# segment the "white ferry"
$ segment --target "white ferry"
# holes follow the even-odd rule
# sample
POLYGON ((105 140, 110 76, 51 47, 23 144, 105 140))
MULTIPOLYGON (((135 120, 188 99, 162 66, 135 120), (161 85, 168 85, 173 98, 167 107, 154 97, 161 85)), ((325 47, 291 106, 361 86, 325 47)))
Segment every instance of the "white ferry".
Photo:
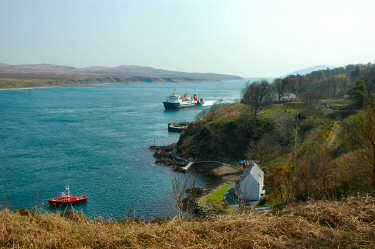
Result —
POLYGON ((202 98, 198 98, 196 94, 193 95, 193 97, 189 97, 186 93, 182 96, 178 95, 175 94, 175 89, 172 95, 166 98, 166 101, 163 102, 164 106, 166 110, 172 109, 176 109, 190 107, 199 106, 204 104, 204 102, 202 98))

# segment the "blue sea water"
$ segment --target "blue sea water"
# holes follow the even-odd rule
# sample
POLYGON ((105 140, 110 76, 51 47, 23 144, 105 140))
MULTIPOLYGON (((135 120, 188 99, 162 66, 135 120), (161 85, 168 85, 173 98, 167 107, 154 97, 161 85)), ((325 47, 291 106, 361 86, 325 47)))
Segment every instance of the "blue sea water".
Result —
MULTIPOLYGON (((147 219, 174 215, 175 211, 170 182, 171 169, 156 165, 148 148, 151 144, 164 145, 178 141, 179 133, 167 133, 167 123, 173 121, 192 121, 197 114, 215 101, 221 98, 228 102, 238 100, 245 80, 212 82, 114 84, 23 90, 12 90, 0 91, 0 205, 9 202, 12 209, 30 208, 36 203, 46 202, 48 198, 59 196, 68 184, 73 195, 86 194, 88 198, 88 203, 74 207, 91 217, 102 216, 118 219, 128 214, 132 209, 136 209, 136 217, 147 219), (177 94, 187 93, 191 95, 196 93, 206 101, 205 106, 174 111, 165 111, 162 103, 166 96, 170 95, 174 88, 177 94)), ((212 184, 211 179, 202 175, 197 175, 199 185, 212 184)))

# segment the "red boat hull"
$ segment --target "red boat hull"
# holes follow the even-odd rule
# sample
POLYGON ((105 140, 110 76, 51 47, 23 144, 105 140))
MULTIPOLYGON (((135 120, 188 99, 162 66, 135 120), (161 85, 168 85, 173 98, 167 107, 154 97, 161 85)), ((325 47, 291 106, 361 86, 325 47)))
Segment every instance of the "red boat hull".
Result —
POLYGON ((49 205, 55 205, 53 206, 60 205, 71 205, 86 202, 87 198, 86 195, 82 195, 84 196, 77 196, 63 199, 59 198, 55 198, 49 199, 48 200, 49 205))

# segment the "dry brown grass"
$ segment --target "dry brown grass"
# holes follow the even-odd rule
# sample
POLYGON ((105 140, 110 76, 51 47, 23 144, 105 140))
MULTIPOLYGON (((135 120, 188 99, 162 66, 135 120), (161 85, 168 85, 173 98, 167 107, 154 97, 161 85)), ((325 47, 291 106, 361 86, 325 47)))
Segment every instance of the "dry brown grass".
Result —
POLYGON ((12 213, 8 210, 0 211, 0 247, 43 248, 181 248, 340 248, 375 248, 375 200, 371 198, 356 197, 339 202, 322 201, 291 205, 282 212, 275 214, 270 213, 266 214, 251 213, 244 215, 235 215, 221 216, 208 220, 200 220, 182 221, 175 219, 169 222, 158 222, 132 221, 111 223, 100 221, 92 221, 79 214, 70 214, 65 218, 59 215, 45 214, 29 214, 25 212, 12 213))
POLYGON ((216 117, 217 115, 216 119, 223 120, 235 120, 239 118, 240 118, 240 116, 247 112, 249 112, 250 108, 244 104, 240 103, 235 103, 224 107, 224 108, 218 110, 218 114, 217 112, 216 117))

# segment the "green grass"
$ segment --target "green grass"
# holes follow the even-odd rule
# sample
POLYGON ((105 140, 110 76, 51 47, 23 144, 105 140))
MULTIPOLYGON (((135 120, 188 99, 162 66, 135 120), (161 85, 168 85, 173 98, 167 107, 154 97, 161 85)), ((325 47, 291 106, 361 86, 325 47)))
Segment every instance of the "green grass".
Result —
POLYGON ((278 157, 274 159, 273 159, 266 164, 279 164, 284 162, 285 161, 285 157, 284 159, 281 155, 280 157, 278 157))
POLYGON ((297 106, 300 108, 301 108, 301 103, 297 102, 285 102, 287 103, 279 104, 273 104, 266 107, 260 111, 259 116, 258 114, 259 119, 274 119, 282 112, 288 112, 293 115, 295 115, 297 106))
POLYGON ((211 202, 215 204, 219 204, 223 202, 224 200, 224 195, 227 190, 230 186, 230 184, 224 184, 218 191, 212 194, 206 196, 206 199, 211 202))

